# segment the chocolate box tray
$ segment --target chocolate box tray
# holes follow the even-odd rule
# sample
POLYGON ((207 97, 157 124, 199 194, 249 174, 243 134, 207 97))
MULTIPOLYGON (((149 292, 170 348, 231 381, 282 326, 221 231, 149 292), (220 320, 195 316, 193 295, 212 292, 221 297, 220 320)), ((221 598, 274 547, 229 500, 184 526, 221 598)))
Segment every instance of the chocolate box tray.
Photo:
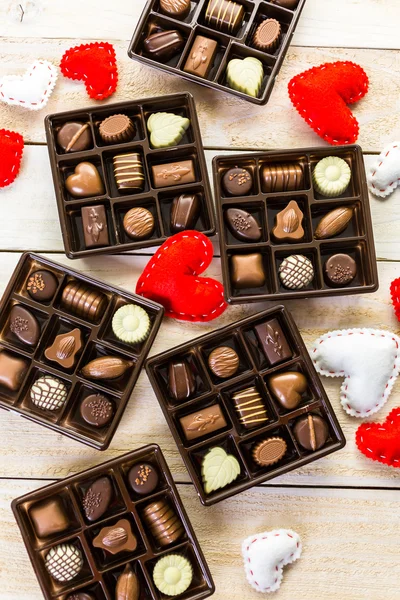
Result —
POLYGON ((5 291, 0 306, 0 357, 5 353, 15 359, 22 360, 25 364, 21 372, 18 389, 12 390, 3 384, 0 372, 0 407, 18 413, 29 420, 47 427, 99 450, 105 450, 109 445, 120 421, 142 368, 143 363, 154 341, 163 317, 163 307, 155 303, 92 278, 36 254, 24 253, 21 258, 5 291), (150 317, 150 333, 142 343, 130 344, 119 341, 112 331, 111 321, 116 310, 125 305, 133 303, 142 307, 150 317), (62 294, 68 284, 84 285, 95 295, 103 299, 103 313, 90 320, 86 314, 79 315, 63 305, 62 294), (33 384, 41 377, 47 375, 63 382, 68 394, 60 409, 52 410, 40 408, 31 401, 30 392, 33 384), (73 330, 80 329, 83 343, 74 365, 68 368, 46 358, 45 351, 53 342, 56 336, 73 330), (82 367, 92 360, 106 355, 123 359, 131 363, 128 369, 116 379, 99 380, 89 379, 82 374, 82 367), (102 394, 112 403, 114 412, 110 422, 103 427, 91 426, 81 418, 80 403, 91 394, 102 394), (10 312, 17 305, 29 311, 39 323, 40 331, 38 342, 33 347, 21 342, 11 329, 10 312), (51 272, 55 276, 56 288, 52 298, 45 302, 34 300, 25 288, 32 273, 43 269, 51 272))
POLYGON ((245 14, 243 21, 235 36, 221 32, 207 25, 205 16, 209 0, 192 0, 190 13, 185 19, 179 20, 162 14, 159 7, 159 0, 149 0, 144 9, 128 49, 128 55, 132 58, 157 68, 211 88, 227 92, 250 102, 260 105, 267 103, 287 52, 306 0, 299 0, 296 10, 289 10, 271 2, 260 0, 234 0, 238 4, 243 5, 245 14), (264 73, 261 90, 257 98, 228 87, 226 79, 226 70, 229 60, 237 58, 242 59, 253 56, 262 62, 264 73), (152 27, 157 27, 162 30, 178 30, 186 41, 183 50, 165 63, 156 60, 145 55, 143 51, 143 42, 152 27), (217 42, 218 46, 212 67, 206 78, 190 74, 183 69, 189 56, 197 34, 217 42), (269 17, 280 22, 282 34, 279 46, 269 53, 257 49, 251 45, 254 33, 260 23, 269 17))
MULTIPOLYGON (((346 442, 343 433, 299 332, 289 312, 282 306, 277 306, 203 336, 146 360, 146 370, 165 417, 202 503, 207 506, 212 505, 254 486, 315 461, 344 447, 346 442), (237 459, 240 465, 240 474, 230 485, 209 494, 205 493, 202 480, 202 463, 207 452, 214 447, 220 447, 237 459), (289 371, 303 374, 307 380, 307 389, 301 396, 301 401, 295 409, 286 410, 273 397, 268 386, 269 377, 289 371), (208 434, 204 433, 191 441, 187 441, 180 418, 216 405, 220 407, 227 426, 208 434), (267 411, 267 421, 249 429, 243 425, 232 400, 232 394, 255 386, 267 411), (324 445, 314 451, 308 451, 299 444, 292 430, 298 418, 312 414, 322 417, 328 426, 328 436, 324 445), (195 379, 195 391, 187 401, 177 402, 171 393, 168 378, 168 367, 172 361, 186 361, 195 379), (270 466, 259 467, 252 458, 254 446, 271 437, 281 437, 286 443, 288 450, 280 461, 270 466), (223 378, 216 376, 207 365, 211 351, 222 346, 235 350, 240 360, 237 372, 231 377, 223 378), (273 359, 268 359, 256 335, 255 327, 264 324, 272 325, 277 330, 276 323, 281 330, 276 337, 278 350, 270 349, 273 359), (288 347, 286 357, 279 357, 279 347, 287 341, 288 347)), ((205 425, 198 433, 208 430, 205 425)))
POLYGON ((379 286, 372 223, 364 163, 361 147, 356 146, 325 148, 312 148, 215 157, 213 163, 213 170, 220 244, 221 259, 226 301, 232 304, 237 304, 271 300, 280 301, 290 299, 332 296, 375 292, 379 286), (312 173, 318 161, 329 156, 337 156, 345 160, 351 168, 351 180, 347 189, 341 196, 334 198, 324 197, 316 191, 312 182, 312 173), (304 173, 304 187, 296 191, 264 193, 261 175, 265 166, 283 165, 301 165, 304 173), (296 201, 304 216, 303 226, 305 233, 303 241, 286 243, 278 242, 271 234, 276 215, 284 209, 292 199, 296 201), (265 283, 262 287, 242 289, 237 289, 232 282, 232 256, 262 254, 262 262, 265 275, 265 283), (282 261, 290 255, 304 255, 311 261, 314 269, 314 279, 303 289, 288 289, 282 285, 278 273, 282 261), (242 241, 233 236, 225 221, 225 213, 230 208, 243 209, 254 217, 261 227, 262 234, 260 242, 242 241), (329 285, 324 277, 324 265, 328 258, 336 253, 345 253, 352 257, 357 267, 356 275, 349 285, 334 287, 329 285), (353 215, 345 230, 339 235, 325 239, 315 239, 315 231, 318 223, 323 216, 337 207, 352 207, 353 215), (245 168, 252 174, 253 180, 252 188, 246 196, 240 197, 228 196, 223 188, 222 179, 227 170, 236 166, 245 168))
POLYGON ((215 222, 213 202, 195 104, 192 96, 188 92, 171 95, 97 106, 48 115, 45 119, 46 136, 65 251, 67 256, 72 259, 99 254, 112 254, 160 245, 172 234, 170 226, 171 205, 174 198, 182 194, 197 194, 200 200, 201 210, 194 228, 211 237, 215 232, 215 222), (190 125, 178 145, 159 149, 152 148, 147 127, 148 117, 155 112, 173 113, 190 120, 190 125), (144 191, 137 193, 121 193, 116 184, 113 169, 113 157, 131 152, 140 153, 143 165, 145 178, 144 191), (85 198, 73 198, 65 188, 65 181, 80 162, 91 162, 99 172, 105 188, 104 195, 85 198), (191 159, 194 163, 195 183, 179 183, 168 187, 155 187, 152 175, 152 166, 191 159), (81 208, 104 206, 108 229, 109 244, 88 248, 85 243, 81 208), (57 143, 56 135, 64 123, 74 121, 89 123, 93 143, 90 149, 82 151, 64 152, 57 143), (103 141, 99 133, 99 125, 106 117, 122 113, 131 119, 135 127, 135 134, 132 141, 110 144, 103 141), (143 207, 151 212, 154 220, 154 231, 149 237, 135 241, 128 236, 123 226, 124 215, 133 207, 143 207))
POLYGON ((187 591, 179 596, 183 600, 199 600, 211 596, 215 589, 210 572, 177 490, 165 459, 159 446, 152 444, 136 450, 70 477, 31 492, 13 501, 12 508, 32 564, 44 596, 48 600, 55 598, 65 600, 73 593, 86 593, 96 600, 114 600, 116 583, 127 564, 131 566, 140 584, 140 599, 162 600, 166 598, 154 585, 152 575, 155 563, 161 558, 170 554, 178 554, 187 558, 193 566, 193 580, 187 591), (143 518, 143 509, 155 501, 166 501, 178 517, 184 529, 179 539, 167 546, 160 546, 149 530, 143 518), (72 544, 82 552, 83 566, 78 576, 68 582, 57 582, 48 572, 45 566, 45 558, 50 549, 60 544, 72 544), (135 551, 124 551, 114 555, 92 546, 92 541, 102 527, 113 525, 121 519, 127 519, 138 542, 135 551), (39 536, 31 516, 31 508, 54 500, 67 516, 67 529, 43 537, 39 536), (107 477, 112 484, 113 495, 106 511, 99 519, 89 522, 81 501, 90 486, 98 477, 107 477), (139 495, 132 490, 128 478, 129 469, 139 462, 144 462, 157 470, 159 475, 158 486, 149 495, 139 495))

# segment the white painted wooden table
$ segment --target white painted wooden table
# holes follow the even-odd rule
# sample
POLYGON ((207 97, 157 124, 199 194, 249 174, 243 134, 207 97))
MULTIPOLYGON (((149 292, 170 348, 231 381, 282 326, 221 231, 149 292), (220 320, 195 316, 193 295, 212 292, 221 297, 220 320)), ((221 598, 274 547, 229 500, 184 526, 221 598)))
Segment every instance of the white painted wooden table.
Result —
MULTIPOLYGON (((349 441, 344 450, 207 510, 200 505, 148 381, 143 372, 110 449, 102 454, 4 411, 0 419, 0 600, 38 600, 42 597, 9 507, 11 499, 57 478, 64 477, 152 441, 161 444, 211 568, 217 586, 216 599, 245 600, 258 597, 246 583, 241 567, 240 540, 257 531, 279 527, 291 527, 300 533, 305 544, 302 560, 286 571, 283 585, 276 597, 281 600, 340 599, 351 600, 400 600, 400 551, 398 527, 400 512, 400 474, 394 470, 368 461, 355 449, 354 435, 358 422, 344 414, 338 403, 339 382, 323 381, 349 441)), ((20 73, 37 57, 58 63, 66 48, 90 40, 110 40, 116 47, 120 76, 119 88, 109 102, 187 90, 195 95, 208 159, 223 151, 298 147, 323 144, 292 110, 286 91, 289 79, 298 72, 325 61, 348 59, 363 65, 371 80, 370 94, 353 109, 361 125, 360 139, 367 166, 385 143, 400 138, 400 3, 394 0, 308 0, 296 34, 268 105, 260 108, 222 93, 217 93, 129 61, 126 50, 145 0, 0 0, 0 75, 20 73), (26 12, 21 23, 19 2, 26 12)), ((46 109, 36 114, 0 104, 0 127, 20 131, 27 142, 21 173, 14 185, 0 192, 0 293, 3 291, 23 250, 36 250, 66 265, 46 150, 43 123, 44 113, 71 109, 91 104, 82 84, 61 78, 46 109)), ((364 326, 399 331, 389 300, 389 282, 400 274, 400 190, 386 201, 371 199, 381 289, 374 295, 287 302, 309 346, 314 338, 331 328, 364 326)), ((132 291, 151 252, 76 261, 71 266, 132 291)), ((265 308, 266 304, 230 308, 217 322, 207 325, 189 325, 166 320, 153 348, 153 354, 265 308)), ((398 382, 387 406, 378 414, 381 419, 400 402, 400 386, 398 382)), ((216 256, 208 272, 219 279, 221 275, 216 240, 216 256)))

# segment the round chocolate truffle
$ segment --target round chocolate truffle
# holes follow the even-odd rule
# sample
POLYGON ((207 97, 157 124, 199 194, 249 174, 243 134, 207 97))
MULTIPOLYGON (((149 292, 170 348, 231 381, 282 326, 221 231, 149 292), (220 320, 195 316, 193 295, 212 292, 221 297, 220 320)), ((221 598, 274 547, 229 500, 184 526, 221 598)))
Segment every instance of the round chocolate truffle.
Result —
POLYGON ((324 273, 328 285, 335 287, 340 287, 345 286, 352 282, 357 273, 357 265, 354 259, 350 256, 346 254, 335 254, 326 260, 324 267, 324 273))
POLYGON ((114 412, 113 403, 106 397, 100 394, 91 394, 82 401, 80 408, 80 413, 83 419, 90 425, 97 427, 103 427, 109 423, 113 416, 114 412))
POLYGON ((315 451, 324 446, 329 436, 329 431, 327 423, 321 416, 314 414, 309 414, 298 419, 294 426, 293 433, 298 443, 305 449, 311 451, 315 451))
POLYGON ((224 174, 223 181, 223 186, 226 193, 230 196, 245 196, 252 190, 253 180, 252 174, 247 169, 236 167, 230 169, 224 174))
POLYGON ((226 346, 221 346, 213 350, 209 356, 208 361, 210 369, 217 377, 224 378, 232 377, 237 371, 239 367, 239 357, 235 350, 226 346))
POLYGON ((135 134, 135 127, 133 122, 128 116, 121 114, 116 114, 108 117, 99 124, 99 133, 103 141, 108 144, 113 144, 127 142, 132 140, 135 134))
POLYGON ((26 285, 26 289, 29 295, 35 300, 39 302, 46 302, 52 299, 58 287, 58 282, 55 276, 50 271, 44 270, 38 270, 38 271, 31 273, 28 278, 26 285))
POLYGON ((57 134, 57 142, 59 145, 66 153, 83 151, 89 149, 92 145, 92 136, 89 123, 75 122, 66 122, 60 129, 57 134))
POLYGON ((191 0, 160 0, 160 11, 164 14, 177 19, 183 19, 187 17, 190 11, 191 4, 191 0))
POLYGON ((129 482, 134 492, 140 495, 147 495, 153 492, 156 488, 158 484, 159 478, 158 472, 153 465, 146 463, 138 463, 131 468, 128 475, 129 482))
POLYGON ((138 240, 149 238, 152 234, 154 230, 154 218, 152 214, 149 210, 142 207, 136 207, 129 210, 125 215, 123 221, 123 226, 125 231, 130 238, 138 240))

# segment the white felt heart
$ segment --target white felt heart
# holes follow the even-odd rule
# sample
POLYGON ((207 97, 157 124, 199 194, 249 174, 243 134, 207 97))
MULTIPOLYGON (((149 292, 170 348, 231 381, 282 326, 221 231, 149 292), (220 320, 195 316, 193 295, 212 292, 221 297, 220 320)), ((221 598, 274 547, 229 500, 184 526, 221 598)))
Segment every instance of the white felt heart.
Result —
POLYGON ((371 167, 368 176, 368 187, 373 194, 380 197, 385 197, 391 194, 400 183, 400 142, 393 142, 385 147, 371 167))
POLYGON ((268 593, 276 591, 280 587, 283 576, 283 567, 297 560, 300 556, 302 551, 302 547, 299 534, 291 530, 279 529, 254 535, 247 538, 242 545, 242 552, 247 580, 253 588, 260 592, 268 593))
POLYGON ((317 339, 310 352, 311 357, 318 372, 328 377, 346 377, 341 387, 340 398, 342 406, 349 415, 359 417, 369 416, 377 412, 387 401, 400 369, 400 338, 391 332, 369 329, 352 329, 329 332, 317 339))
POLYGON ((20 106, 32 110, 40 110, 46 105, 55 85, 57 78, 57 69, 52 63, 42 60, 36 60, 28 69, 23 76, 10 75, 0 78, 0 99, 7 104, 20 106))

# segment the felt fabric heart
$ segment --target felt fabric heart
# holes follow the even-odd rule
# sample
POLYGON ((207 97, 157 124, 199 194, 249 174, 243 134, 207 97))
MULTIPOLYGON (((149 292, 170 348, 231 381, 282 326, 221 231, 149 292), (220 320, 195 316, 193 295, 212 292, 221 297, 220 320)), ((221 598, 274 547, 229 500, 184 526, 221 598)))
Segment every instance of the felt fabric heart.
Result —
POLYGON ((65 182, 66 188, 73 197, 90 197, 103 195, 105 191, 103 183, 97 168, 91 163, 87 162, 80 162, 75 168, 74 173, 68 176, 65 182))
POLYGON ((61 60, 60 69, 64 76, 74 80, 84 80, 87 92, 92 99, 101 100, 110 96, 115 92, 118 81, 118 72, 114 48, 111 44, 104 42, 96 42, 89 44, 85 44, 71 48, 65 52, 61 60))
POLYGON ((400 406, 391 411, 384 423, 363 423, 358 429, 356 433, 356 444, 360 451, 367 457, 393 467, 400 468, 400 406))
POLYGON ((173 236, 166 241, 148 263, 137 283, 136 293, 158 302, 164 306, 166 316, 182 320, 196 322, 213 320, 222 314, 227 307, 224 297, 223 285, 215 279, 198 276, 210 265, 213 255, 213 247, 209 239, 201 233, 194 231, 184 231, 173 236))
POLYGON ((319 374, 329 377, 346 377, 341 387, 340 399, 342 406, 349 415, 359 417, 365 417, 376 413, 387 401, 400 369, 400 337, 390 332, 371 329, 350 329, 330 332, 317 339, 309 353, 319 374))
POLYGON ((24 141, 22 136, 18 133, 2 129, 0 131, 0 154, 1 158, 0 163, 0 188, 10 185, 16 178, 19 172, 24 146, 24 141))
POLYGON ((394 309, 397 318, 400 322, 400 278, 396 278, 396 279, 392 281, 390 288, 391 296, 394 309))
POLYGON ((359 129, 359 124, 347 106, 361 99, 368 91, 369 81, 365 72, 359 65, 346 61, 327 63, 304 72, 296 76, 290 81, 288 86, 290 99, 299 113, 321 138, 333 145, 351 144, 357 140, 359 129))
POLYGON ((267 593, 277 591, 281 584, 283 576, 283 567, 299 559, 302 551, 302 547, 300 536, 292 530, 280 529, 254 535, 247 538, 242 545, 242 552, 247 580, 252 587, 259 592, 267 593))
POLYGON ((371 167, 367 178, 370 191, 375 195, 383 198, 388 196, 396 189, 400 182, 400 142, 393 142, 385 147, 381 153, 377 158, 371 167))
POLYGON ((27 70, 23 76, 19 76, 13 75, 5 76, 0 79, 0 99, 7 104, 19 106, 32 110, 40 110, 46 105, 55 85, 58 76, 56 67, 48 61, 40 60, 36 60, 27 70))

